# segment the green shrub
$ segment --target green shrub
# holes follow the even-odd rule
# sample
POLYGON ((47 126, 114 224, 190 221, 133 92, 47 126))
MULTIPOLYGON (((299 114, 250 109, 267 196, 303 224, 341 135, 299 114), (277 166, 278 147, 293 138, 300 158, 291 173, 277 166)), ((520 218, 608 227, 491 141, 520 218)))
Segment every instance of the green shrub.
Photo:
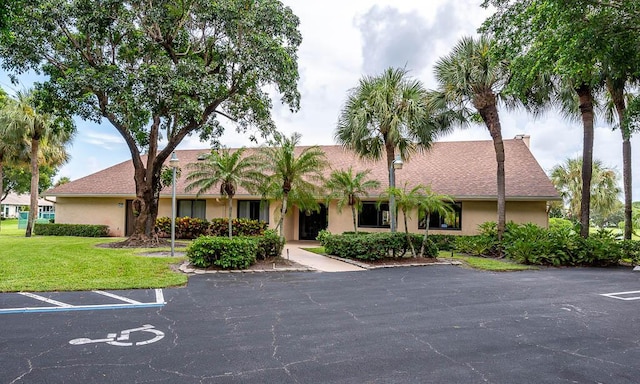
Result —
MULTIPOLYGON (((199 218, 185 217, 177 217, 175 220, 175 237, 178 239, 194 239, 200 236, 207 234, 209 223, 205 220, 199 218)), ((167 217, 161 217, 156 219, 156 230, 159 237, 170 237, 171 231, 171 218, 167 217)))
POLYGON ((582 265, 597 266, 604 266, 617 265, 622 256, 622 243, 616 240, 615 235, 606 229, 601 229, 596 233, 590 235, 587 239, 583 239, 585 248, 584 257, 578 264, 582 265))
POLYGON ((230 239, 226 237, 202 236, 192 242, 192 243, 187 249, 186 255, 194 266, 201 268, 206 268, 215 265, 225 269, 246 269, 256 261, 256 255, 258 251, 258 242, 255 238, 241 237, 235 237, 230 239))
POLYGON ((264 259, 272 257, 278 257, 282 255, 282 251, 284 247, 285 242, 284 238, 280 237, 278 233, 274 230, 265 230, 262 236, 257 236, 256 239, 258 240, 257 245, 257 253, 256 255, 257 259, 264 259))
MULTIPOLYGON (((374 260, 392 257, 400 257, 406 254, 409 249, 407 237, 405 233, 391 233, 387 232, 366 234, 355 236, 351 234, 334 235, 326 231, 319 234, 318 239, 324 247, 326 253, 345 258, 364 260, 374 260)), ((437 247, 428 239, 425 254, 428 258, 437 256, 437 247)), ((422 240, 422 236, 418 234, 410 234, 409 238, 414 245, 416 252, 419 251, 422 240)))
POLYGON ((458 235, 433 234, 429 234, 428 239, 432 241, 436 245, 439 250, 449 251, 455 249, 455 242, 458 235))
POLYGON ((34 233, 38 235, 47 236, 65 236, 88 237, 105 237, 109 236, 109 227, 105 225, 72 224, 62 224, 40 223, 34 223, 34 233))
POLYGON ((575 230, 575 224, 569 220, 561 218, 549 218, 549 230, 563 229, 570 230, 575 230))
POLYGON ((633 266, 640 265, 640 241, 628 240, 624 240, 621 242, 622 256, 630 261, 633 266))
POLYGON ((474 256, 488 256, 494 253, 497 241, 488 236, 482 235, 474 235, 472 236, 456 236, 454 243, 454 249, 458 252, 474 256))
MULTIPOLYGON (((267 223, 262 221, 241 218, 232 220, 232 236, 261 236, 267 228, 267 223)), ((215 218, 209 223, 208 234, 212 236, 228 236, 228 218, 215 218)))
POLYGON ((328 237, 332 236, 331 232, 327 231, 329 230, 322 229, 324 230, 320 230, 316 238, 316 240, 320 242, 322 246, 325 246, 325 242, 328 237))

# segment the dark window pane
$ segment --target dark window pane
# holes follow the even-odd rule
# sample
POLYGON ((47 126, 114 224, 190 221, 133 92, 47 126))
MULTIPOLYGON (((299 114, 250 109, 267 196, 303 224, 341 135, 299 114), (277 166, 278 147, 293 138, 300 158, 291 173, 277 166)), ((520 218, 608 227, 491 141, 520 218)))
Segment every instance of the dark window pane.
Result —
POLYGON ((263 221, 269 223, 269 202, 262 202, 262 205, 260 200, 242 200, 238 202, 238 212, 237 217, 240 218, 247 218, 247 219, 263 221))
POLYGON ((362 210, 359 214, 358 219, 358 227, 389 227, 389 223, 388 204, 386 203, 380 204, 380 207, 378 207, 378 203, 374 202, 363 202, 362 210))
POLYGON ((195 218, 206 219, 206 200, 179 200, 177 203, 177 217, 191 217, 195 218))
MULTIPOLYGON (((462 203, 460 202, 450 204, 453 211, 445 215, 441 215, 436 212, 432 212, 429 219, 429 229, 438 229, 461 230, 462 203)), ((426 223, 426 216, 425 212, 421 210, 419 213, 419 229, 425 229, 426 223)))

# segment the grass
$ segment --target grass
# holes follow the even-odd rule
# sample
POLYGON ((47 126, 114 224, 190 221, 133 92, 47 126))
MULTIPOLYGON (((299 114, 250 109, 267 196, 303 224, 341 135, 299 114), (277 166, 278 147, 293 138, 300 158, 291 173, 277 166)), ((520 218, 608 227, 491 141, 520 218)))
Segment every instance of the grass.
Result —
MULTIPOLYGON (((1 222, 0 237, 0 292, 31 291, 54 291, 112 289, 157 288, 182 285, 186 283, 188 277, 172 270, 170 266, 181 260, 169 257, 149 257, 138 255, 149 249, 127 249, 97 248, 97 244, 123 240, 116 238, 94 238, 34 236, 30 238, 24 237, 24 230, 17 228, 17 220, 7 220, 1 222)), ((153 251, 166 250, 161 248, 154 248, 153 251)))
MULTIPOLYGON (((537 268, 520 264, 519 264, 504 260, 500 260, 478 257, 467 256, 460 254, 453 254, 454 259, 462 261, 467 265, 475 269, 490 271, 496 271, 500 272, 507 271, 515 271, 537 269, 537 268)), ((301 248, 307 251, 322 255, 326 254, 325 253, 324 247, 311 247, 309 248, 301 248)), ((451 258, 451 251, 440 251, 439 256, 441 258, 451 258)))

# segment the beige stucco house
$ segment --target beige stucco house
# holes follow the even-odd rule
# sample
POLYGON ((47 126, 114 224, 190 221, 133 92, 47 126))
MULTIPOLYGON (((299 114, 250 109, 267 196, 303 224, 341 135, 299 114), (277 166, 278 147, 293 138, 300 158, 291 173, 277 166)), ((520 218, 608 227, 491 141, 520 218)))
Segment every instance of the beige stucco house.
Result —
MULTIPOLYGON (((465 235, 476 233, 478 225, 487 221, 496 221, 496 165, 493 141, 435 142, 430 150, 413 155, 396 174, 396 186, 430 185, 435 192, 452 196, 455 200, 455 214, 447 217, 431 216, 430 233, 456 234, 465 235)), ((134 170, 132 162, 127 161, 47 191, 46 196, 56 196, 56 223, 107 224, 113 236, 125 236, 131 232, 132 216, 131 203, 135 197, 134 170)), ((507 221, 534 223, 544 227, 548 225, 547 205, 549 201, 560 199, 556 190, 529 150, 529 136, 519 136, 514 139, 505 140, 506 208, 507 221)), ((371 193, 358 217, 359 231, 389 231, 388 204, 377 205, 377 198, 388 185, 388 171, 385 160, 375 162, 361 159, 356 155, 340 146, 321 146, 331 166, 323 172, 328 176, 332 169, 346 169, 351 166, 355 171, 371 169, 370 177, 380 180, 382 187, 371 193)), ((314 239, 320 229, 326 228, 333 233, 354 230, 350 208, 339 212, 334 202, 322 207, 320 212, 304 212, 291 208, 285 218, 285 237, 289 240, 314 239)), ((196 198, 195 193, 185 193, 186 164, 199 161, 197 157, 208 150, 176 150, 183 172, 177 183, 177 215, 206 218, 226 217, 226 201, 218 193, 204 194, 196 198)), ((273 228, 279 219, 279 203, 274 201, 260 205, 260 197, 239 188, 234 199, 234 216, 265 220, 273 228)), ((160 191, 159 216, 171 216, 171 187, 160 191)), ((410 232, 422 232, 424 223, 421 213, 413 212, 407 221, 410 232)), ((404 230, 402 214, 398 214, 398 230, 404 230)))

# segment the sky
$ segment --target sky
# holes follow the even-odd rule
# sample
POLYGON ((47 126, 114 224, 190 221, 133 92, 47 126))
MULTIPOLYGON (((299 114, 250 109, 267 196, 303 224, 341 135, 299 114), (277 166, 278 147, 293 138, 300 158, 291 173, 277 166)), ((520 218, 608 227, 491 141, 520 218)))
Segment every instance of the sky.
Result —
MULTIPOLYGON (((377 75, 390 66, 408 68, 410 76, 422 81, 426 88, 432 89, 437 86, 433 74, 434 63, 441 57, 448 54, 460 37, 467 35, 475 36, 477 29, 491 11, 480 8, 481 0, 400 0, 390 1, 376 0, 326 1, 283 0, 299 18, 303 41, 299 49, 299 89, 302 95, 300 112, 294 113, 274 99, 273 117, 279 130, 286 134, 301 132, 303 145, 335 145, 333 138, 338 116, 349 91, 365 75, 377 75)), ((582 127, 579 121, 568 121, 556 113, 550 112, 535 119, 524 111, 505 111, 503 107, 500 111, 503 138, 510 139, 519 134, 531 135, 531 150, 545 172, 569 158, 579 157, 582 152, 582 127)), ((122 138, 108 122, 99 125, 79 120, 78 133, 69 149, 71 161, 60 169, 57 178, 64 176, 74 180, 129 159, 130 155, 122 138)), ((602 161, 605 166, 616 169, 622 178, 622 148, 620 132, 603 122, 597 120, 595 132, 594 158, 602 161)), ((438 141, 469 140, 492 140, 485 126, 476 125, 465 129, 459 128, 438 141)), ((220 142, 227 147, 249 146, 248 134, 240 135, 229 126, 220 142)), ((178 149, 209 148, 209 142, 200 143, 196 136, 186 138, 178 149)), ((633 166, 640 170, 640 134, 631 139, 633 150, 633 166)), ((640 200, 640 173, 634 170, 633 200, 640 200)), ((10 92, 11 85, 6 73, 0 71, 0 85, 10 92)), ((20 87, 29 87, 35 76, 25 76, 20 87)))

